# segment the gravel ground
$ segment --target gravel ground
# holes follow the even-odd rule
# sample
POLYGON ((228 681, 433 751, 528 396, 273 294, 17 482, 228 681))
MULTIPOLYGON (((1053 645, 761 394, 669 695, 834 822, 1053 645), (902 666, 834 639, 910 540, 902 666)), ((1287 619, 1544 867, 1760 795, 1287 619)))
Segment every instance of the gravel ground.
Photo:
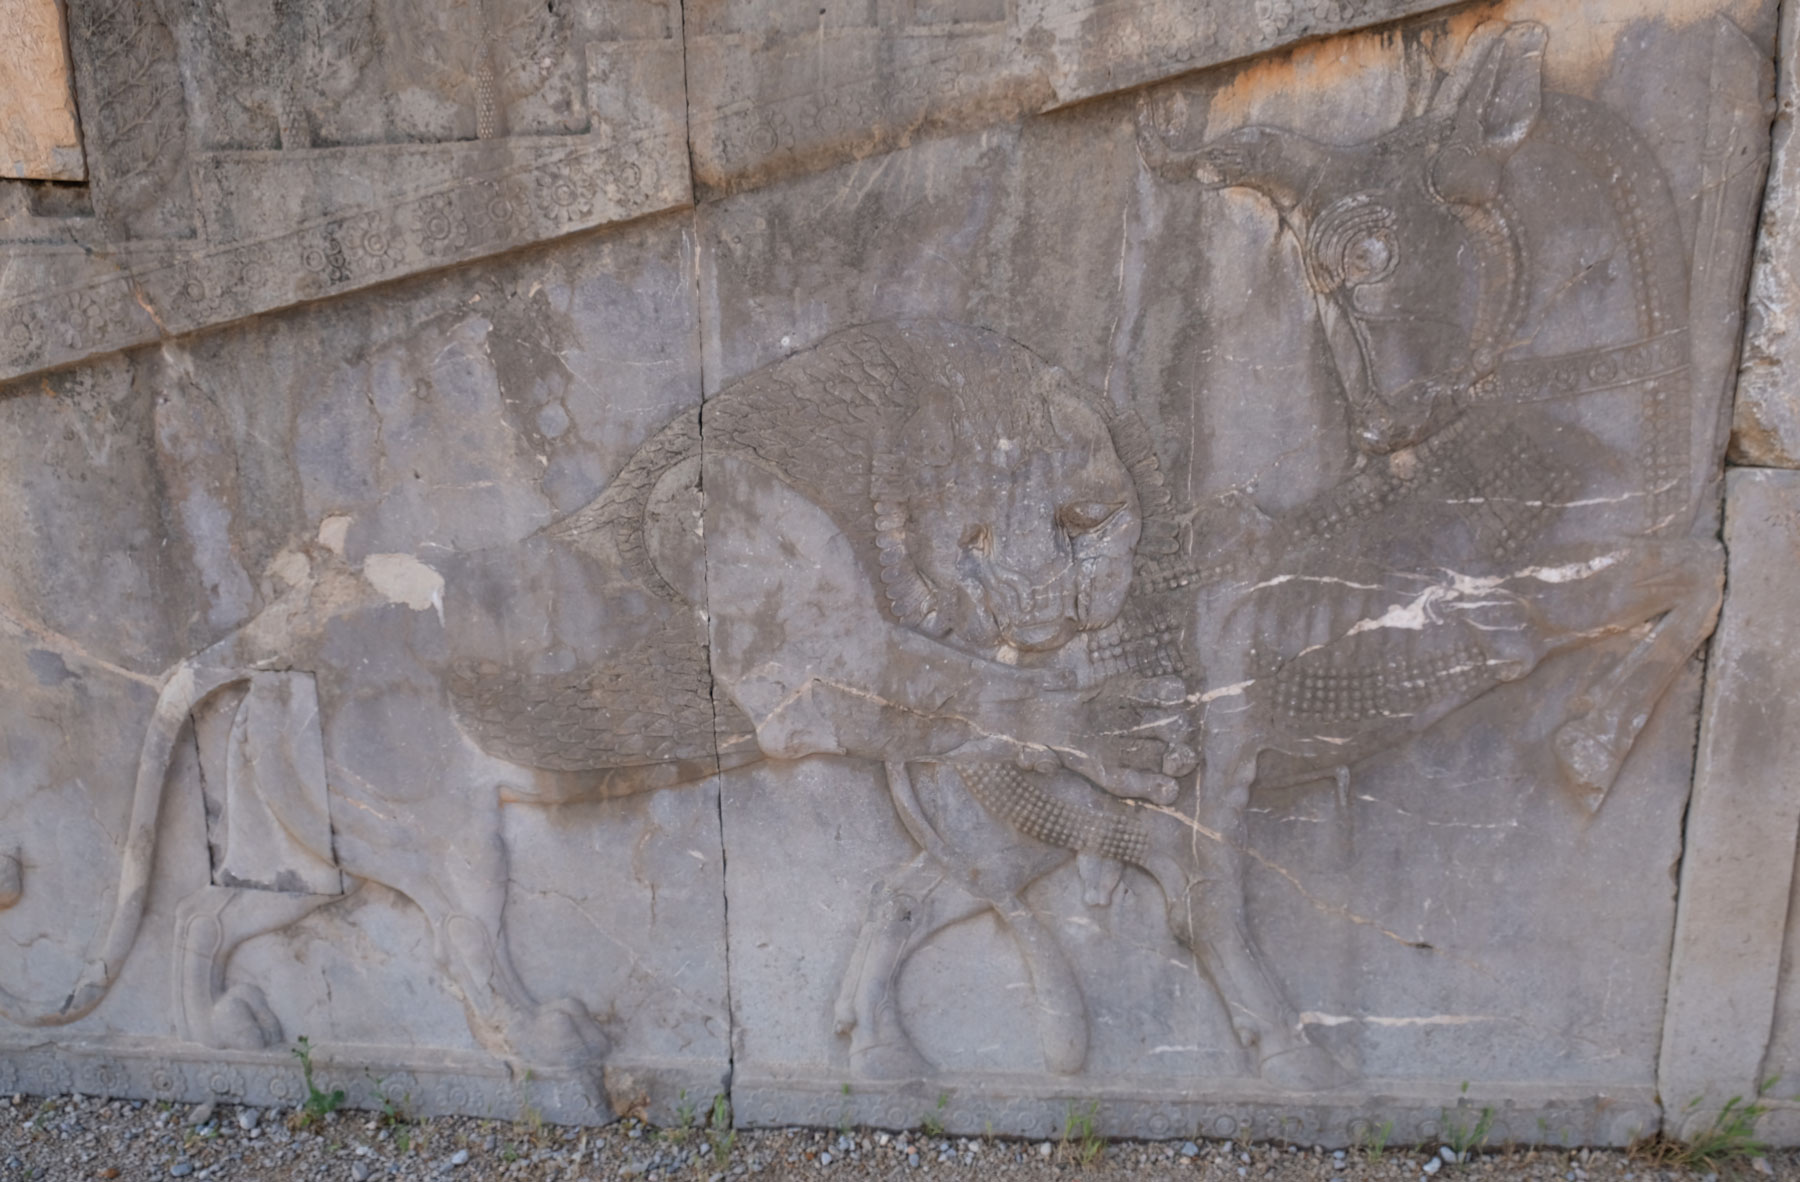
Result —
POLYGON ((1653 1152, 1505 1150, 1477 1153, 1458 1163, 1447 1147, 1333 1153, 1303 1147, 1222 1142, 1056 1142, 794 1129, 714 1133, 711 1129, 660 1130, 629 1119, 597 1130, 455 1118, 390 1122, 368 1112, 338 1112, 301 1129, 295 1113, 206 1104, 197 1108, 75 1097, 16 1097, 0 1098, 0 1182, 176 1178, 280 1180, 493 1182, 632 1179, 641 1182, 734 1182, 738 1179, 903 1179, 909 1182, 956 1182, 992 1178, 1094 1182, 1130 1178, 1207 1182, 1718 1182, 1718 1173, 1758 1182, 1765 1176, 1800 1181, 1800 1152, 1779 1152, 1690 1171, 1653 1152))

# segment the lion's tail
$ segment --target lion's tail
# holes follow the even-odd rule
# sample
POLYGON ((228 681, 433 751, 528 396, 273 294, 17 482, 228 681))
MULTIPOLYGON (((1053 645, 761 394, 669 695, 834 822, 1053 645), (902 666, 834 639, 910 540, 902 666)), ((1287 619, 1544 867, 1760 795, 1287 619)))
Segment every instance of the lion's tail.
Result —
POLYGON ((165 782, 176 742, 192 710, 212 692, 250 677, 250 669, 218 667, 204 662, 205 655, 176 665, 164 681, 141 749, 117 893, 106 933, 66 999, 51 1008, 20 998, 0 986, 0 1017, 19 1025, 38 1027, 67 1024, 89 1014, 107 995, 135 941, 146 904, 155 857, 155 843, 165 782))

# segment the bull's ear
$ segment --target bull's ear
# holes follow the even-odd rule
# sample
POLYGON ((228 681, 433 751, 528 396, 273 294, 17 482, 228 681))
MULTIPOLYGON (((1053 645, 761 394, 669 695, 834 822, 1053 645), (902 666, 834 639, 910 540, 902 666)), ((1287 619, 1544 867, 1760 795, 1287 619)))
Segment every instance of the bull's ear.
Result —
POLYGON ((1470 56, 1475 58, 1472 74, 1456 108, 1457 139, 1469 147, 1505 156, 1521 143, 1539 118, 1542 102, 1542 56, 1548 32, 1535 21, 1509 24, 1481 39, 1486 44, 1477 50, 1477 39, 1472 36, 1470 56))

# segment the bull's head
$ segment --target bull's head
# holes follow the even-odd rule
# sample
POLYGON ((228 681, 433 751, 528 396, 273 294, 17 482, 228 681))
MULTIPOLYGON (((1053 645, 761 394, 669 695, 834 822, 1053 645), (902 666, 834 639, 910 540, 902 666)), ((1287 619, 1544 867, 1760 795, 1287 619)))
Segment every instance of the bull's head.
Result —
POLYGON ((1188 153, 1175 152, 1145 137, 1161 172, 1195 177, 1208 186, 1250 188, 1268 197, 1299 244, 1337 373, 1345 389, 1356 446, 1367 452, 1390 452, 1417 442, 1442 426, 1470 387, 1491 372, 1523 317, 1522 261, 1516 221, 1508 205, 1508 161, 1540 117, 1543 27, 1533 23, 1483 25, 1471 39, 1458 72, 1445 82, 1427 113, 1372 141, 1350 146, 1322 145, 1283 128, 1244 126, 1188 153))

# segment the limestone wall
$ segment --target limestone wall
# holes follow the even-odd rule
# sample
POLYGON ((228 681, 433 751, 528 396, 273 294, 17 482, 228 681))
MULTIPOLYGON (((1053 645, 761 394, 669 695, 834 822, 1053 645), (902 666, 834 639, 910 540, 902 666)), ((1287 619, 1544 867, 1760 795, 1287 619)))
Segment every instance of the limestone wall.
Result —
MULTIPOLYGON (((0 142, 22 155, 75 97, 59 164, 0 187, 0 937, 0 1090, 293 1103, 303 1034, 326 1084, 430 1112, 672 1120, 725 1095, 739 1124, 851 1123, 1049 1136, 1080 1110, 1108 1134, 1418 1141, 1486 1120, 1496 1141, 1616 1144, 1705 1121, 1800 1054, 1788 937, 1800 810, 1793 734, 1799 442, 1787 356, 1792 20, 1773 0, 1219 0, 920 0, 193 4, 68 0, 56 37, 10 36, 54 80, 0 142)), ((1767 1131, 1800 1139, 1800 1111, 1774 1087, 1767 1131)))

